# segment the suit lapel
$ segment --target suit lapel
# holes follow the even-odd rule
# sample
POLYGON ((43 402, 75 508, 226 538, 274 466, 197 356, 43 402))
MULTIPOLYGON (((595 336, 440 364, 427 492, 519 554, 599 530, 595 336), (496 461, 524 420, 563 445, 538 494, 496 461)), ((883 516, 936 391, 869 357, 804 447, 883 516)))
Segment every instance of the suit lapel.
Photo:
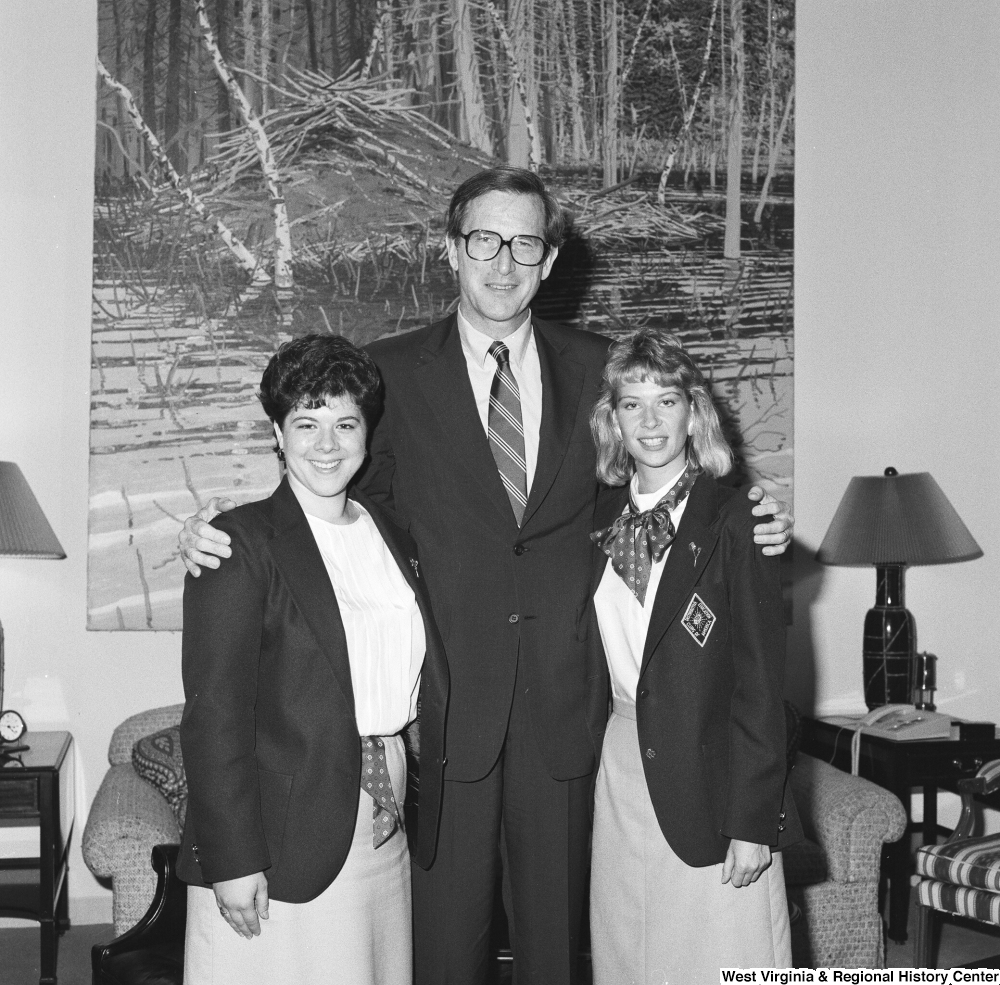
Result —
POLYGON ((334 675, 352 715, 356 713, 346 636, 337 601, 326 568, 305 514, 285 478, 272 496, 276 530, 268 545, 272 556, 296 604, 310 628, 318 644, 329 660, 334 675))
POLYGON ((652 654, 676 617, 681 606, 690 594, 713 554, 719 540, 717 488, 715 479, 704 473, 697 480, 689 495, 689 499, 666 561, 654 602, 644 648, 640 676, 645 672, 652 654))
MULTIPOLYGON (((598 497, 598 502, 595 511, 595 530, 601 530, 610 526, 623 511, 628 498, 628 483, 624 487, 603 489, 598 497)), ((595 544, 591 588, 591 599, 596 594, 610 558, 595 544)))
POLYGON ((491 503, 516 527, 510 502, 504 489, 483 428, 470 381, 456 318, 453 314, 449 319, 441 323, 428 335, 421 352, 421 364, 416 368, 414 376, 448 440, 451 455, 458 467, 466 469, 476 480, 491 503))
POLYGON ((563 462, 574 427, 585 377, 585 367, 562 354, 561 348, 550 339, 549 328, 545 322, 533 319, 533 329, 540 362, 543 397, 537 462, 522 524, 523 529, 548 493, 563 462))

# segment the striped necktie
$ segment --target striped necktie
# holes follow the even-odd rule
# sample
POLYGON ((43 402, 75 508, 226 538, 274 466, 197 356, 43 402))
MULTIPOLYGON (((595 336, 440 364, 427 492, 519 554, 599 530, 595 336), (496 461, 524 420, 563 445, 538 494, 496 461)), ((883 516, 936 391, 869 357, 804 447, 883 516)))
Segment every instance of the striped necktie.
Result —
POLYGON ((496 340, 488 350, 497 362, 497 369, 491 387, 488 417, 488 438, 490 447, 515 517, 519 527, 523 518, 527 497, 527 481, 524 438, 518 385, 510 368, 508 347, 502 342, 496 340))

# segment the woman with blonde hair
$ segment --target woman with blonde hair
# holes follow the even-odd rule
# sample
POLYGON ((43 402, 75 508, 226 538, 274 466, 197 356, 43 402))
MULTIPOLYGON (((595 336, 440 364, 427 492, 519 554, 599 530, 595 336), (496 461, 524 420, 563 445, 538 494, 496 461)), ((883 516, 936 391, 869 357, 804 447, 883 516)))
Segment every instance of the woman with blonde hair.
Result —
POLYGON ((782 687, 785 629, 777 560, 753 548, 751 504, 741 492, 716 481, 731 470, 733 459, 703 375, 675 337, 642 329, 612 345, 591 422, 599 479, 613 488, 598 507, 593 609, 611 676, 613 704, 597 779, 591 886, 591 934, 595 985, 715 985, 721 967, 790 967, 790 938, 780 849, 800 837, 800 826, 787 785, 782 687))

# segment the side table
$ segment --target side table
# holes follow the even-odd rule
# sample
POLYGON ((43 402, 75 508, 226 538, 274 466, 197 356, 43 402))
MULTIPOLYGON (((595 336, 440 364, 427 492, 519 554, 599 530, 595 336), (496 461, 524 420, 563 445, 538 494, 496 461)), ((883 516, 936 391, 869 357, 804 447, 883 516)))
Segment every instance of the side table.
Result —
POLYGON ((68 928, 68 849, 75 815, 73 737, 68 731, 26 732, 22 741, 29 746, 28 750, 0 759, 0 828, 38 828, 39 850, 37 856, 0 858, 0 915, 37 920, 40 924, 41 970, 40 985, 56 985, 58 936, 68 928))
MULTIPOLYGON (((1000 738, 975 741, 961 741, 953 727, 953 737, 921 740, 894 740, 862 732, 859 765, 859 775, 893 792, 902 801, 910 828, 910 799, 913 788, 922 788, 924 799, 922 831, 923 844, 937 843, 937 794, 939 789, 955 791, 958 779, 972 776, 986 762, 1000 757, 1000 738)), ((886 846, 884 861, 889 882, 889 937, 898 943, 906 942, 910 886, 911 859, 908 838, 905 834, 900 841, 886 846)), ((803 716, 801 750, 850 773, 852 728, 803 716)))

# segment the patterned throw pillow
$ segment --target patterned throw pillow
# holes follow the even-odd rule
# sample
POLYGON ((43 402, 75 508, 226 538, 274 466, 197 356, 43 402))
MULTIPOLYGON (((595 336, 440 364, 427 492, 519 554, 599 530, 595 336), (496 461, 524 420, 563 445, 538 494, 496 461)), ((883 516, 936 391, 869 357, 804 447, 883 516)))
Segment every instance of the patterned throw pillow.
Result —
POLYGON ((137 740, 132 751, 132 762, 136 773, 162 793, 172 809, 180 827, 184 825, 188 795, 188 791, 181 751, 179 728, 171 727, 137 740))

